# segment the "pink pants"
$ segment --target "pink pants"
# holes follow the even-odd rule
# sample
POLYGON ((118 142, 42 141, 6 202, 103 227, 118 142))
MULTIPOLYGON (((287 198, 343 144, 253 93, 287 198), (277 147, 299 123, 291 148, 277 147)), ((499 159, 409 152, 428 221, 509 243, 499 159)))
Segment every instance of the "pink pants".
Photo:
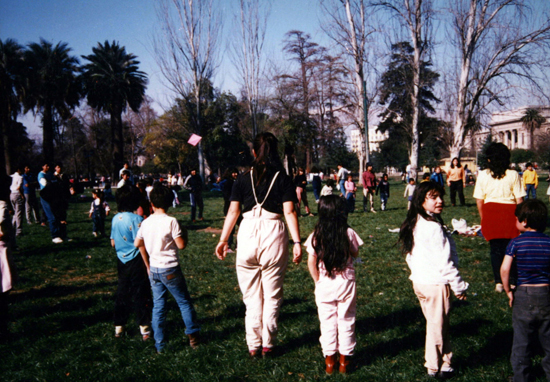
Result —
POLYGON ((326 276, 321 276, 315 287, 315 297, 319 315, 321 335, 320 342, 324 357, 329 356, 338 352, 342 355, 349 356, 353 354, 356 343, 355 330, 356 306, 356 287, 354 270, 347 269, 346 276, 338 275, 332 279, 326 276))
POLYGON ((243 214, 243 219, 239 227, 236 265, 238 281, 246 308, 245 324, 246 332, 246 339, 249 350, 255 350, 261 347, 273 347, 277 334, 277 321, 283 298, 283 283, 288 261, 288 236, 285 224, 279 215, 262 210, 260 216, 253 217, 252 211, 243 214))
POLYGON ((448 371, 452 370, 451 363, 452 355, 449 334, 450 296, 450 286, 446 284, 427 285, 413 283, 414 291, 418 298, 424 315, 426 319, 425 365, 429 372, 448 371))

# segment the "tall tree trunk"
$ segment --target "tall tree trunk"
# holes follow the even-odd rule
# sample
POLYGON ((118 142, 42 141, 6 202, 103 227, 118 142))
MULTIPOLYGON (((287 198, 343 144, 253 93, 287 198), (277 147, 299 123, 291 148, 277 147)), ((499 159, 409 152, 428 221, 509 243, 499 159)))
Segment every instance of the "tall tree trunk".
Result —
MULTIPOLYGON (((358 39, 357 38, 355 21, 352 14, 350 2, 349 0, 345 0, 345 4, 346 14, 349 26, 350 40, 354 61, 354 83, 359 100, 360 99, 365 96, 363 62, 363 52, 360 51, 358 39)), ((368 133, 366 130, 368 127, 364 118, 365 114, 363 102, 357 102, 356 120, 362 133, 364 132, 365 140, 365 145, 361 145, 360 164, 359 173, 361 174, 366 168, 365 158, 369 157, 369 153, 367 153, 368 141, 368 133)))
POLYGON ((124 160, 123 159, 123 151, 124 143, 123 138, 122 115, 122 108, 118 105, 114 105, 111 114, 111 127, 112 149, 113 156, 112 159, 112 179, 118 179, 119 175, 118 170, 122 168, 124 160))
POLYGON ((54 164, 54 138, 53 117, 52 106, 50 102, 46 102, 44 106, 42 118, 43 138, 43 153, 44 163, 49 163, 52 167, 54 164))

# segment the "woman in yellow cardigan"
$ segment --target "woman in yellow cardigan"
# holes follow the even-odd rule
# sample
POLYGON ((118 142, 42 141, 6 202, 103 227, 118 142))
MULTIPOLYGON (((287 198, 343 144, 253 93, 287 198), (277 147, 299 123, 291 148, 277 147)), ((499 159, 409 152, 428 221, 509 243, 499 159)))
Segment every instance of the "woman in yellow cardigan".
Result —
POLYGON ((452 207, 456 205, 456 193, 458 192, 461 207, 465 205, 465 200, 464 196, 463 189, 466 183, 464 167, 460 163, 460 159, 456 157, 452 159, 451 165, 447 173, 447 183, 450 188, 450 195, 452 207))

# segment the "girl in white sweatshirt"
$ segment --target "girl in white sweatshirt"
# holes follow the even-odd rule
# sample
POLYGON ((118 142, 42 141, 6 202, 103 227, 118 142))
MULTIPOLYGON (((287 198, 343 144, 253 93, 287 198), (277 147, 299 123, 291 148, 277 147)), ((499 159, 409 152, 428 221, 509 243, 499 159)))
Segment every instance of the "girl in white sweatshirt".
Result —
POLYGON ((421 306, 424 315, 427 321, 426 330, 425 366, 429 375, 433 377, 447 377, 454 372, 451 363, 452 354, 450 346, 449 333, 449 324, 451 289, 459 300, 465 300, 468 284, 462 280, 457 268, 458 260, 455 243, 445 229, 440 216, 443 206, 444 189, 437 183, 431 181, 421 183, 416 187, 406 219, 401 227, 399 240, 408 265, 411 271, 410 279, 421 306))

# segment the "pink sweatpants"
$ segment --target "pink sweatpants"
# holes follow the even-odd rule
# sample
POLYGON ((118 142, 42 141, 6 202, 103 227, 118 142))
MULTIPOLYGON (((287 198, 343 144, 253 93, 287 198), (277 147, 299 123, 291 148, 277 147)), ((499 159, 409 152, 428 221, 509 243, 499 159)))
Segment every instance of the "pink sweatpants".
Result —
POLYGON ((452 355, 449 334, 450 296, 450 287, 446 284, 440 284, 430 285, 413 283, 414 290, 419 300, 426 322, 425 366, 429 372, 448 371, 452 370, 451 363, 452 355))
POLYGON ((246 330, 246 339, 249 350, 255 350, 261 347, 273 347, 277 334, 277 320, 283 297, 283 283, 288 261, 289 252, 288 247, 288 236, 285 224, 279 215, 262 210, 260 216, 253 217, 252 211, 243 214, 243 219, 239 227, 236 265, 238 281, 246 308, 245 324, 246 330))
POLYGON ((355 274, 353 269, 349 269, 345 271, 345 276, 338 275, 332 279, 326 276, 321 276, 315 287, 315 297, 319 315, 321 335, 320 342, 324 357, 329 356, 338 352, 342 355, 349 356, 353 354, 356 343, 355 330, 356 306, 356 289, 355 274))

